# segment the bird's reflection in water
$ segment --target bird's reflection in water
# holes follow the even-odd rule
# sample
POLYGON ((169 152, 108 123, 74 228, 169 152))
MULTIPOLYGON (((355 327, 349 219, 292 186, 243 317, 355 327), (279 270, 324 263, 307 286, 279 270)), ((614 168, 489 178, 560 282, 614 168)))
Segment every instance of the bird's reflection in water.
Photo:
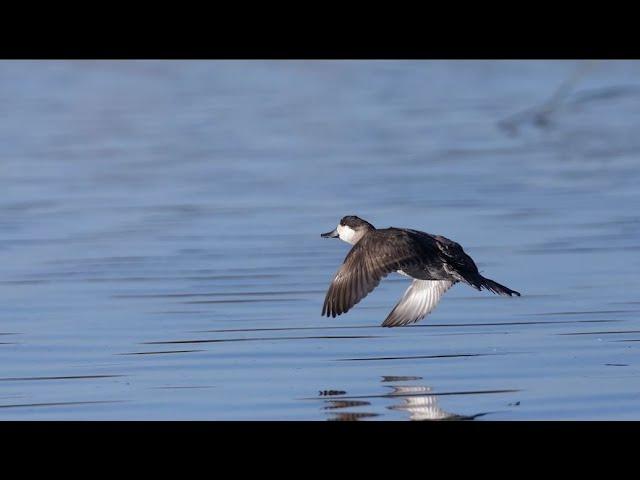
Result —
MULTIPOLYGON (((390 410, 408 412, 410 420, 418 421, 433 420, 472 420, 477 417, 484 415, 484 413, 468 416, 451 413, 444 410, 438 405, 438 396, 429 394, 432 390, 430 386, 416 385, 388 385, 393 391, 387 396, 392 397, 401 397, 402 403, 386 407, 390 410)), ((421 380, 423 378, 414 376, 408 377, 390 376, 382 377, 382 382, 397 382, 421 380)))
MULTIPOLYGON (((385 385, 393 390, 389 393, 372 395, 371 398, 391 398, 401 402, 385 408, 396 411, 407 412, 410 420, 418 421, 433 420, 472 420, 487 413, 481 413, 470 416, 456 414, 443 410, 438 404, 438 396, 430 394, 432 387, 421 385, 385 385)), ((341 398, 325 399, 325 404, 322 408, 329 414, 328 420, 337 421, 352 421, 379 416, 381 414, 372 412, 373 408, 362 411, 353 411, 353 409, 359 410, 363 407, 371 406, 371 402, 363 399, 341 398)), ((422 380, 422 377, 414 376, 382 376, 382 383, 415 381, 422 380)), ((320 392, 320 396, 340 396, 345 395, 346 391, 326 390, 320 392)))
POLYGON ((429 395, 431 388, 424 386, 393 386, 393 391, 389 396, 402 396, 402 403, 387 407, 389 410, 402 411, 409 413, 409 418, 416 421, 431 420, 464 420, 473 418, 450 413, 442 409, 438 404, 437 396, 429 395))
POLYGON ((330 421, 357 421, 365 418, 369 418, 378 416, 379 414, 374 413, 370 412, 336 412, 327 419, 330 421))

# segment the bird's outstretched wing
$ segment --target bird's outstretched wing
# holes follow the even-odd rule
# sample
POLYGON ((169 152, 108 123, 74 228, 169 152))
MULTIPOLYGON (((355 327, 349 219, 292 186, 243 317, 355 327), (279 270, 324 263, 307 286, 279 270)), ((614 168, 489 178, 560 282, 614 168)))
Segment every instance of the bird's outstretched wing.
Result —
POLYGON ((325 298, 322 315, 334 317, 346 312, 366 296, 379 284, 380 280, 390 273, 420 264, 420 255, 426 246, 408 233, 399 229, 388 229, 386 230, 375 230, 368 233, 357 243, 351 249, 330 285, 325 298))
POLYGON ((443 295, 455 282, 446 280, 414 280, 406 291, 401 299, 391 312, 381 326, 388 327, 393 327, 402 326, 419 321, 423 318, 435 308, 443 295))

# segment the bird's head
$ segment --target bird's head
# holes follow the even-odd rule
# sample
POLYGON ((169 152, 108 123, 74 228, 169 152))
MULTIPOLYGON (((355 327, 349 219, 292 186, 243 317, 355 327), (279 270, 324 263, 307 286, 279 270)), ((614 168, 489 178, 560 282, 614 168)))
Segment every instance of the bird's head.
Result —
POLYGON ((326 238, 338 238, 352 245, 356 243, 369 231, 376 229, 373 225, 366 221, 356 216, 350 215, 352 216, 346 216, 341 219, 339 225, 333 231, 321 234, 321 237, 326 238))

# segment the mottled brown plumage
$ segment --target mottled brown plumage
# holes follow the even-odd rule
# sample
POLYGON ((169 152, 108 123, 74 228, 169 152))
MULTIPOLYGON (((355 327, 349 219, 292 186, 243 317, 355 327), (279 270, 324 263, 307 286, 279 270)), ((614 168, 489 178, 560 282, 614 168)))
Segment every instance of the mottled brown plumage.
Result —
POLYGON ((321 314, 333 317, 345 313, 365 297, 390 273, 397 271, 413 278, 414 282, 384 322, 383 326, 400 326, 418 321, 435 308, 441 296, 455 283, 464 282, 479 290, 484 288, 501 295, 519 295, 521 294, 480 275, 474 261, 464 251, 460 245, 445 237, 414 230, 397 228, 377 229, 367 222, 354 216, 344 217, 336 230, 322 235, 326 237, 338 237, 349 242, 356 242, 340 267, 328 289, 321 314))
POLYGON ((345 313, 366 296, 379 284, 380 280, 390 273, 419 265, 420 260, 417 254, 420 245, 402 231, 393 229, 373 230, 367 233, 349 252, 330 286, 325 299, 322 314, 333 317, 345 313))

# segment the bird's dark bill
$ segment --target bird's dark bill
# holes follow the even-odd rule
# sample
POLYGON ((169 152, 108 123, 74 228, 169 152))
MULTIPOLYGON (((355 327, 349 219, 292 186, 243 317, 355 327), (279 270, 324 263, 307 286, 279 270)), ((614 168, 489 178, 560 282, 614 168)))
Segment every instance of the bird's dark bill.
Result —
POLYGON ((337 229, 334 229, 333 231, 321 234, 321 237, 326 238, 335 238, 339 236, 337 229))

